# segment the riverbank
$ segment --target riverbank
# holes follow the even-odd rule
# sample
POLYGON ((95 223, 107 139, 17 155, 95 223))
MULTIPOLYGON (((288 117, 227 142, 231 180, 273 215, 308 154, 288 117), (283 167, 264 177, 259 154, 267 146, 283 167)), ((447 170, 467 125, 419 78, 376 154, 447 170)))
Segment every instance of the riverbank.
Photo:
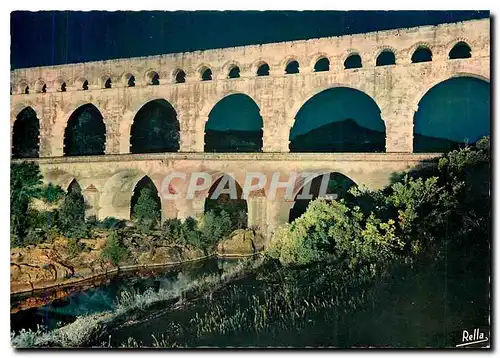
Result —
POLYGON ((117 265, 113 265, 102 258, 102 254, 109 232, 104 230, 94 232, 95 238, 79 240, 77 250, 69 239, 61 236, 51 242, 11 249, 11 314, 20 310, 43 306, 55 300, 63 298, 79 290, 84 290, 94 286, 102 284, 123 272, 135 272, 173 267, 205 260, 213 257, 224 258, 249 258, 258 254, 258 250, 262 250, 262 237, 249 230, 237 230, 229 237, 220 242, 216 251, 208 254, 195 247, 187 245, 162 245, 154 234, 144 235, 128 229, 121 231, 122 241, 129 254, 124 261, 117 265), (258 243, 255 237, 259 238, 258 243))
POLYGON ((22 330, 12 337, 12 345, 17 348, 42 347, 80 347, 87 346, 107 332, 127 321, 137 319, 146 311, 169 308, 176 309, 181 307, 189 301, 201 296, 205 293, 217 291, 229 283, 244 277, 247 273, 251 272, 261 264, 262 260, 247 260, 236 264, 222 273, 212 274, 193 280, 182 280, 168 288, 161 288, 156 291, 149 289, 142 293, 132 294, 125 292, 121 294, 114 309, 99 313, 79 316, 74 322, 48 332, 41 327, 37 331, 27 330, 22 330))
POLYGON ((156 235, 144 235, 128 230, 124 230, 120 232, 122 244, 128 254, 116 265, 105 259, 103 254, 110 231, 102 230, 95 230, 92 238, 78 240, 76 244, 66 237, 60 236, 49 242, 11 249, 11 301, 15 302, 26 297, 33 296, 32 300, 18 309, 33 307, 41 303, 36 298, 37 294, 44 292, 44 305, 49 300, 61 298, 70 293, 79 286, 91 285, 95 282, 102 281, 114 276, 121 272, 166 267, 203 260, 213 256, 213 253, 207 254, 200 249, 189 245, 165 245, 160 242, 148 245, 141 245, 142 241, 154 241, 156 235))

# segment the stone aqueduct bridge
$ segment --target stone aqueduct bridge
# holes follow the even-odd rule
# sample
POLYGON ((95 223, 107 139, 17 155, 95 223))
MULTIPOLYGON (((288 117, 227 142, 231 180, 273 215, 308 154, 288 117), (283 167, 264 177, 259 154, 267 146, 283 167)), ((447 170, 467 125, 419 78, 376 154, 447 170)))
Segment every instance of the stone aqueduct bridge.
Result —
MULTIPOLYGON (((246 171, 309 171, 342 173, 357 183, 373 188, 385 186, 392 172, 406 170, 436 154, 413 154, 413 119, 421 98, 433 86, 452 77, 471 76, 490 81, 490 30, 489 19, 385 31, 354 35, 154 56, 15 70, 11 72, 11 129, 18 113, 28 106, 32 107, 40 121, 40 165, 46 180, 66 187, 76 178, 90 207, 88 213, 102 218, 109 216, 128 219, 130 214, 130 200, 135 184, 147 174, 159 188, 163 176, 173 171, 209 171, 216 178, 231 172, 242 186, 246 171), (357 89, 369 95, 379 107, 386 129, 386 153, 289 153, 289 133, 299 109, 311 97, 326 89, 339 86, 357 89), (263 122, 263 153, 204 154, 204 128, 211 110, 222 98, 235 93, 247 94, 258 105, 263 122), (180 124, 180 149, 178 153, 130 154, 130 129, 135 115, 143 105, 154 99, 165 99, 174 107, 180 124), (78 107, 88 103, 95 105, 101 113, 106 127, 106 155, 90 157, 63 157, 64 131, 70 116, 78 107), (449 59, 448 53, 458 42, 465 42, 471 49, 471 58, 449 59), (432 62, 411 63, 412 54, 423 46, 432 52, 432 62), (394 65, 376 66, 377 56, 384 51, 393 51, 396 60, 394 65), (362 60, 362 68, 344 70, 344 60, 353 54, 358 54, 362 60), (314 72, 314 64, 323 57, 329 58, 329 71, 314 72), (287 64, 294 60, 300 64, 300 73, 284 74, 287 64), (256 76, 257 70, 265 62, 269 67, 269 76, 256 76), (209 81, 202 81, 201 75, 209 67, 214 77, 209 81), (229 78, 228 74, 236 65, 240 70, 240 78, 229 78), (185 83, 176 83, 175 79, 180 69, 186 74, 185 83), (154 74, 159 76, 160 85, 150 85, 154 74), (126 86, 131 75, 136 79, 134 88, 126 86), (82 90, 83 81, 88 81, 88 90, 82 90), (111 88, 104 88, 108 78, 112 84, 111 88), (60 91, 65 82, 66 92, 60 91)), ((288 212, 293 203, 278 198, 272 201, 257 195, 248 198, 249 223, 269 232, 288 219, 288 212)), ((162 202, 162 217, 187 217, 202 213, 205 197, 190 201, 182 200, 162 202)), ((180 182, 175 190, 181 192, 185 189, 180 182)))

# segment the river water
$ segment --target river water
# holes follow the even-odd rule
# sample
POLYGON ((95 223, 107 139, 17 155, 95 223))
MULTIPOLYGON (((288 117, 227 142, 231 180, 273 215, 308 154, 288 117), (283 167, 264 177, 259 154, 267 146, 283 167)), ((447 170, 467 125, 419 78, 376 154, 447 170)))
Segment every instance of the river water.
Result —
MULTIPOLYGON (((236 264, 237 260, 208 259, 202 262, 186 264, 179 266, 127 272, 110 278, 103 284, 102 282, 96 283, 96 287, 78 290, 61 299, 54 300, 41 307, 22 310, 11 314, 11 330, 17 332, 22 329, 36 330, 38 326, 51 330, 74 321, 77 316, 92 314, 112 310, 116 307, 116 303, 121 293, 125 291, 139 293, 151 288, 157 291, 161 288, 168 289, 172 287, 181 280, 187 282, 209 275, 222 272, 227 267, 236 264)), ((38 295, 44 298, 44 292, 38 295)))
MULTIPOLYGON (((131 339, 140 346, 183 347, 209 346, 214 347, 303 347, 307 346, 348 347, 453 347, 461 330, 479 328, 488 330, 489 308, 489 284, 487 275, 468 272, 449 272, 438 267, 404 268, 395 271, 388 278, 371 284, 369 288, 349 287, 344 290, 321 265, 312 269, 286 271, 269 268, 233 282, 211 294, 204 294, 175 309, 167 307, 156 308, 115 327, 92 342, 86 342, 84 346, 97 346, 107 344, 113 347, 130 346, 131 339), (336 290, 346 291, 341 296, 336 290)), ((202 263, 167 270, 139 274, 135 273, 115 278, 103 285, 79 292, 40 308, 22 311, 12 315, 12 330, 35 328, 37 324, 52 329, 72 321, 79 315, 112 310, 121 291, 143 292, 147 289, 169 288, 181 280, 188 281, 210 274, 222 272, 235 261, 210 260, 202 263)))

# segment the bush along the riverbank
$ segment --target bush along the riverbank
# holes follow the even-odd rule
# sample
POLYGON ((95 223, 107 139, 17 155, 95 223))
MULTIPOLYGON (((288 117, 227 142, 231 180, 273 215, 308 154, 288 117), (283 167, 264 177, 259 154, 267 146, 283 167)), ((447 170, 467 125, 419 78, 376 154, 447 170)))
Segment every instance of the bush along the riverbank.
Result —
POLYGON ((476 262, 489 250, 490 196, 490 156, 489 139, 485 138, 479 141, 476 146, 453 151, 441 157, 437 166, 425 166, 396 178, 393 184, 383 190, 375 191, 351 189, 352 199, 335 201, 319 199, 311 203, 306 213, 292 223, 280 229, 275 236, 267 252, 269 256, 278 260, 284 265, 299 265, 329 259, 335 267, 365 270, 364 275, 371 275, 385 270, 385 265, 397 259, 409 263, 424 259, 438 259, 452 251, 468 250, 464 264, 476 262))

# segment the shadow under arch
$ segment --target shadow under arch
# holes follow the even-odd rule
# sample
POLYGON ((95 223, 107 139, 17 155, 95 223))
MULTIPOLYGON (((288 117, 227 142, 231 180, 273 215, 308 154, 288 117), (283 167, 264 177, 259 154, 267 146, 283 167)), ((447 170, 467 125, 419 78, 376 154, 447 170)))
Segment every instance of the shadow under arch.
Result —
POLYGON ((17 115, 12 128, 12 158, 34 158, 39 157, 40 137, 40 122, 35 111, 32 107, 28 106, 21 110, 17 115))
POLYGON ((144 104, 135 115, 130 130, 130 153, 146 153, 177 152, 180 148, 180 125, 178 120, 176 111, 170 103, 164 99, 154 99, 144 104))
POLYGON ((218 179, 214 181, 209 190, 205 200, 204 211, 206 213, 212 210, 217 216, 223 210, 227 212, 230 216, 234 228, 243 228, 247 225, 248 209, 247 200, 244 199, 242 195, 243 193, 242 188, 236 179, 232 175, 222 173, 218 179), (230 195, 228 191, 233 191, 230 195))
POLYGON ((348 87, 340 86, 322 90, 307 100, 298 111, 289 137, 290 141, 289 148, 291 152, 385 152, 385 124, 381 117, 380 109, 374 100, 364 92, 348 87))
POLYGON ((239 93, 233 93, 218 101, 211 110, 208 116, 208 120, 205 125, 205 141, 204 152, 261 152, 263 143, 263 121, 261 116, 259 107, 251 97, 245 94, 239 93))
MULTIPOLYGON (((74 177, 68 185, 66 190, 68 193, 73 192, 80 194, 82 194, 83 191, 80 184, 75 177, 74 177)), ((83 200, 83 195, 82 198, 83 200)))
POLYGON ((88 103, 80 106, 73 112, 68 120, 64 133, 64 156, 95 155, 102 155, 105 153, 106 133, 106 127, 101 113, 94 104, 88 103))
POLYGON ((428 90, 419 101, 417 110, 414 116, 413 151, 417 153, 434 152, 445 152, 459 148, 467 144, 473 144, 484 136, 490 135, 491 130, 490 117, 490 86, 489 82, 475 76, 460 75, 440 82, 428 90))
POLYGON ((310 202, 319 197, 329 196, 335 200, 350 197, 348 191, 352 186, 356 187, 357 185, 350 177, 338 172, 325 172, 302 182, 294 194, 294 203, 291 208, 289 214, 289 221, 290 223, 305 213, 310 202), (309 198, 304 198, 309 195, 309 198))

